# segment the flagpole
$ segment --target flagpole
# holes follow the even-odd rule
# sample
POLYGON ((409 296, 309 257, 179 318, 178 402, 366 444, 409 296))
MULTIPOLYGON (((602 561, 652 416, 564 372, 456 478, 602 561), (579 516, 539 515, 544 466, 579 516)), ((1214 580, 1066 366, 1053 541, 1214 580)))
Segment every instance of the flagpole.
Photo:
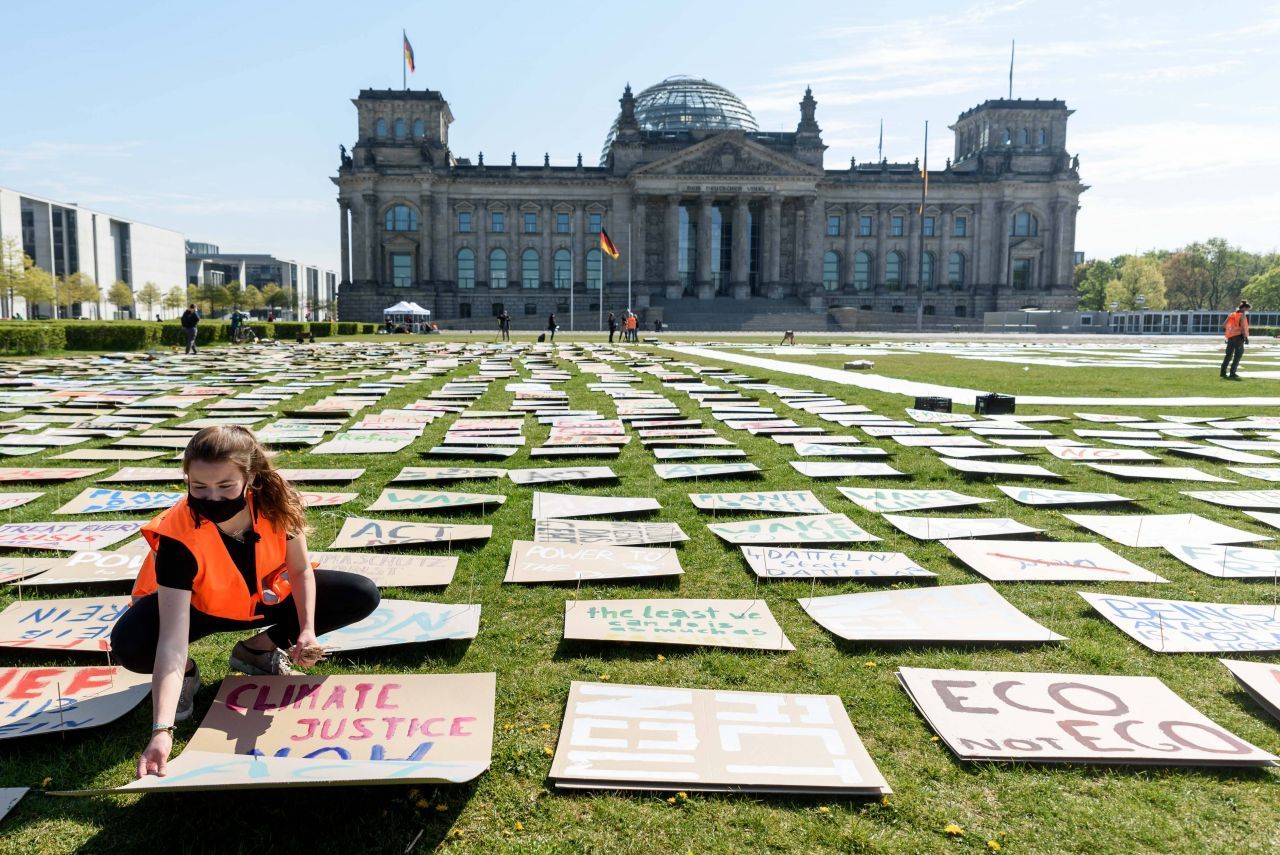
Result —
POLYGON ((928 168, 927 164, 928 150, 928 122, 926 119, 924 129, 924 150, 922 168, 922 192, 918 215, 919 248, 917 262, 917 331, 923 330, 923 292, 924 288, 923 271, 923 262, 925 255, 925 251, 923 227, 924 211, 928 182, 928 168))
POLYGON ((878 161, 883 161, 883 118, 881 118, 880 123, 878 150, 878 161))
POLYGON ((402 29, 402 43, 401 47, 402 63, 402 86, 405 91, 407 91, 407 56, 405 50, 405 45, 407 42, 407 31, 402 29))
POLYGON ((627 289, 627 295, 628 311, 631 312, 632 296, 632 271, 631 258, 633 254, 632 235, 631 221, 628 221, 628 237, 627 242, 628 250, 627 273, 628 280, 627 289))

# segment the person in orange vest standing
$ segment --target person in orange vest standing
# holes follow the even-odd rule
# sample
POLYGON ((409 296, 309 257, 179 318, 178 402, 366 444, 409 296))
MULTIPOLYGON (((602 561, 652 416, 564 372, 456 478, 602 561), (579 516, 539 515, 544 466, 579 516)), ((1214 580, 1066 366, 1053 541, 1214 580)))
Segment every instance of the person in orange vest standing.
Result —
POLYGON ((1238 367, 1248 340, 1249 332, 1247 313, 1251 307, 1248 302, 1242 300, 1235 311, 1228 315, 1224 327, 1226 342, 1226 350, 1219 374, 1224 379, 1239 380, 1238 367))
POLYGON ((313 568, 308 555, 304 510, 300 497, 272 465, 266 451, 251 431, 237 425, 207 427, 194 435, 182 456, 188 494, 143 527, 142 534, 150 548, 133 588, 131 604, 112 629, 111 652, 121 665, 132 672, 152 674, 153 724, 149 741, 138 762, 136 775, 165 775, 176 723, 190 717, 200 680, 198 668, 189 655, 189 643, 214 633, 259 629, 257 635, 234 644, 229 667, 249 675, 291 675, 294 665, 309 667, 323 656, 316 636, 361 621, 377 608, 381 595, 372 580, 362 575, 313 568))

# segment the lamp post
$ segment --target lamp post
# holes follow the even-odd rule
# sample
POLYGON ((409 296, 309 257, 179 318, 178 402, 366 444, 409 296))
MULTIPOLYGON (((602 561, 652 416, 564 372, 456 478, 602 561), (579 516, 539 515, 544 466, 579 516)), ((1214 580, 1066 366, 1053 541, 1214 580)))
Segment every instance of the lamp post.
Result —
POLYGON ((1145 304, 1147 300, 1145 295, 1139 294, 1135 299, 1139 309, 1140 314, 1139 321, 1139 334, 1145 334, 1145 304))

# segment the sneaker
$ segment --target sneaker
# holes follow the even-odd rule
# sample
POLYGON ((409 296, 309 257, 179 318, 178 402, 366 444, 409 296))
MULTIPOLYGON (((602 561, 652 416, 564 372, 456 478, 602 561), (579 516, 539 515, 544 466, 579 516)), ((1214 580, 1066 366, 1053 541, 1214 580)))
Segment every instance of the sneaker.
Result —
POLYGON ((200 685, 200 675, 198 667, 193 661, 191 669, 185 672, 178 702, 174 717, 175 723, 186 720, 192 715, 194 707, 194 697, 200 685))
POLYGON ((249 649, 242 640, 235 645, 230 655, 229 662, 230 667, 242 673, 253 676, 290 676, 299 673, 291 667, 288 655, 278 648, 262 652, 249 649))
POLYGON ((1242 380, 1243 378, 1236 374, 1230 374, 1232 375, 1228 375, 1228 379, 1233 380, 1242 380))

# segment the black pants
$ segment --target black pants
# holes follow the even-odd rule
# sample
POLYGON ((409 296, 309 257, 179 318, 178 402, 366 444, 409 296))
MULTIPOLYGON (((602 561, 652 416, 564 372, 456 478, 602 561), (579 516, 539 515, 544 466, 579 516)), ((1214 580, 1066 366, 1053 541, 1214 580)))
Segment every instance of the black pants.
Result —
POLYGON ((1222 376, 1235 376, 1244 351, 1245 340, 1242 335, 1227 339, 1225 353, 1220 372, 1222 376))
POLYGON ((612 326, 609 330, 609 343, 613 343, 616 330, 612 326))
MULTIPOLYGON (((357 574, 331 570, 315 570, 315 632, 317 636, 358 622, 373 612, 380 602, 380 593, 372 580, 357 574)), ((111 636, 112 655, 124 668, 135 673, 152 673, 160 632, 158 594, 151 594, 134 603, 115 624, 111 636)), ((215 633, 266 629, 270 638, 279 648, 288 650, 299 633, 298 608, 290 596, 279 604, 258 608, 262 619, 250 622, 212 616, 191 607, 189 643, 215 633)))
POLYGON ((186 353, 191 354, 197 352, 196 342, 197 332, 197 327, 185 327, 184 330, 186 337, 186 353))

